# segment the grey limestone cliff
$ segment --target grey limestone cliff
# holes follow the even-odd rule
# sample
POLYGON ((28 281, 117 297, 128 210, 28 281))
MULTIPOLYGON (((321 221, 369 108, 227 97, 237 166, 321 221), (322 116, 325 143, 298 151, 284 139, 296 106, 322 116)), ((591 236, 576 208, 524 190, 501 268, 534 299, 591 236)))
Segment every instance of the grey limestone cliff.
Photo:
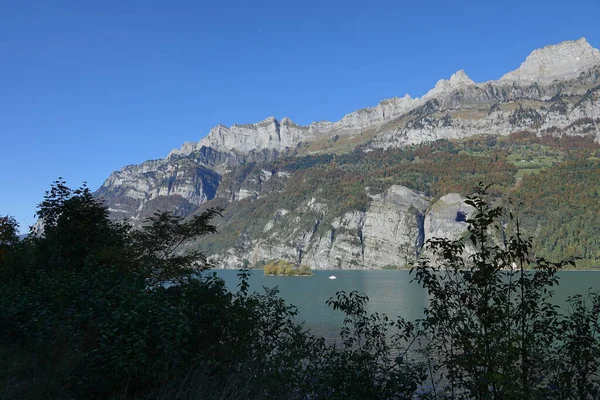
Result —
POLYGON ((171 211, 178 215, 187 216, 197 209, 199 205, 210 199, 214 198, 219 185, 220 177, 217 173, 188 159, 184 159, 171 163, 166 163, 161 160, 148 161, 138 166, 130 166, 113 173, 104 183, 95 194, 100 197, 109 205, 109 209, 114 219, 128 219, 135 223, 141 221, 158 209, 164 211, 171 211))
POLYGON ((424 234, 427 239, 434 238, 456 239, 466 231, 467 227, 467 219, 472 213, 474 209, 465 203, 465 199, 458 194, 454 193, 449 193, 431 204, 425 217, 423 226, 424 234))
POLYGON ((264 236, 255 238, 245 237, 243 245, 230 248, 224 252, 213 256, 213 261, 222 266, 237 267, 245 259, 254 264, 264 260, 283 259, 300 264, 307 264, 316 269, 348 268, 369 269, 378 269, 391 266, 403 267, 414 261, 423 249, 423 242, 434 237, 459 238, 466 228, 466 218, 472 213, 472 208, 464 204, 464 198, 457 194, 449 194, 433 203, 431 199, 406 187, 394 185, 381 194, 374 195, 367 210, 347 212, 341 215, 332 215, 333 211, 329 204, 319 202, 314 198, 292 210, 282 209, 276 210, 263 228, 264 236))

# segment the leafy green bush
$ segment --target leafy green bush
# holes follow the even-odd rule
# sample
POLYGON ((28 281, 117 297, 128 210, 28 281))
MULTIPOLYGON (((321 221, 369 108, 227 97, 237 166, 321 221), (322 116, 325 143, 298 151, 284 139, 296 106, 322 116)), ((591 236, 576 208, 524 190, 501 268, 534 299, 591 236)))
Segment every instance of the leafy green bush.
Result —
POLYGON ((3 338, 22 343, 41 360, 48 360, 44 367, 55 371, 60 384, 83 397, 94 395, 102 397, 125 388, 131 393, 173 379, 196 360, 217 359, 216 352, 223 350, 220 336, 225 332, 240 343, 244 336, 235 334, 244 311, 234 304, 222 281, 214 277, 196 278, 194 274, 208 266, 202 252, 177 253, 180 245, 193 237, 215 232, 209 221, 219 210, 211 210, 184 222, 170 214, 158 213, 139 231, 133 231, 128 225, 109 221, 107 209, 85 187, 74 191, 68 188, 63 181, 56 181, 39 207, 38 215, 44 223, 43 232, 36 232, 23 242, 14 242, 0 262, 0 272, 5 278, 0 284, 0 334, 3 338))
POLYGON ((303 264, 304 265, 300 265, 298 272, 299 275, 312 275, 312 272, 310 266, 303 264))

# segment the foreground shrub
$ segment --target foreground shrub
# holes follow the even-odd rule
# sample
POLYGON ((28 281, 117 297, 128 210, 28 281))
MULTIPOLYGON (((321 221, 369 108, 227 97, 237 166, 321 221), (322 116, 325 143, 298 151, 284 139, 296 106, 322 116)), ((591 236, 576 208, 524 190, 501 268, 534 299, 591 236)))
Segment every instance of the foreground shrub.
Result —
MULTIPOLYGON (((240 269, 238 291, 229 291, 220 278, 205 271, 207 260, 200 251, 181 252, 182 244, 196 236, 215 232, 210 221, 220 210, 210 210, 185 222, 169 214, 155 214, 139 232, 108 219, 107 209, 84 188, 74 191, 57 181, 39 208, 45 224, 44 233, 21 242, 15 239, 15 221, 9 218, 1 221, 0 293, 0 356, 0 365, 0 398, 250 399, 600 399, 599 368, 600 362, 600 296, 594 293, 569 298, 570 312, 565 313, 551 303, 552 287, 558 283, 557 271, 567 262, 554 263, 531 256, 531 242, 521 237, 518 223, 498 207, 491 206, 484 186, 466 201, 476 210, 469 220, 469 233, 461 240, 433 239, 428 242, 429 252, 415 264, 412 273, 428 293, 429 302, 422 320, 410 322, 364 311, 368 298, 358 293, 340 292, 327 303, 346 315, 337 344, 315 336, 295 321, 297 310, 280 298, 276 288, 259 293, 249 292, 249 269, 240 269)), ((278 261, 264 267, 289 271, 290 263, 278 261)))
POLYGON ((568 264, 574 265, 573 261, 553 262, 533 257, 531 240, 522 238, 518 222, 501 207, 493 207, 487 198, 486 187, 479 186, 475 194, 465 201, 476 210, 468 220, 469 230, 466 240, 431 239, 428 243, 431 256, 421 258, 412 269, 416 279, 428 292, 429 304, 425 311, 425 318, 419 322, 421 348, 427 360, 431 395, 438 398, 494 399, 598 399, 600 386, 598 364, 600 353, 600 302, 597 294, 591 294, 587 300, 579 295, 568 300, 573 312, 565 314, 551 300, 553 294, 552 287, 558 285, 557 272, 568 264))

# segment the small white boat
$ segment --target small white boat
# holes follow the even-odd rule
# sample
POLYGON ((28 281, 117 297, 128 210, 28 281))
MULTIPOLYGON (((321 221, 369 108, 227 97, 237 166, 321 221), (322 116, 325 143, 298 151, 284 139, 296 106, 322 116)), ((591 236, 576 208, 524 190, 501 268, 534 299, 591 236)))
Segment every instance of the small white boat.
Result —
POLYGON ((331 280, 336 279, 336 276, 335 275, 331 275, 330 277, 329 275, 329 279, 333 279, 331 280))

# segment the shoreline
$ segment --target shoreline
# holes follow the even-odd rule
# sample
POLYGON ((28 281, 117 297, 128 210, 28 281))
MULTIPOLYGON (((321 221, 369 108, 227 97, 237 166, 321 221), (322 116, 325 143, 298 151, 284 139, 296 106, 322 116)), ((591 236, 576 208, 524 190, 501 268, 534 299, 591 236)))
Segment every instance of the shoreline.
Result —
MULTIPOLYGON (((313 273, 316 271, 357 271, 410 271, 411 268, 383 269, 385 268, 371 268, 357 269, 353 268, 351 269, 312 269, 313 273)), ((576 268, 562 269, 557 272, 600 272, 600 266, 597 268, 576 268)), ((205 271, 228 270, 237 270, 241 269, 237 267, 235 268, 211 268, 205 271)), ((311 276, 313 275, 294 275, 262 274, 265 276, 311 276)), ((250 269, 251 272, 258 271, 262 271, 262 269, 250 269)), ((527 271, 533 271, 535 270, 529 269, 524 270, 527 271)), ((513 271, 518 272, 518 268, 513 271)), ((502 270, 508 272, 511 270, 502 270)), ((441 272, 444 269, 440 269, 441 272)))

